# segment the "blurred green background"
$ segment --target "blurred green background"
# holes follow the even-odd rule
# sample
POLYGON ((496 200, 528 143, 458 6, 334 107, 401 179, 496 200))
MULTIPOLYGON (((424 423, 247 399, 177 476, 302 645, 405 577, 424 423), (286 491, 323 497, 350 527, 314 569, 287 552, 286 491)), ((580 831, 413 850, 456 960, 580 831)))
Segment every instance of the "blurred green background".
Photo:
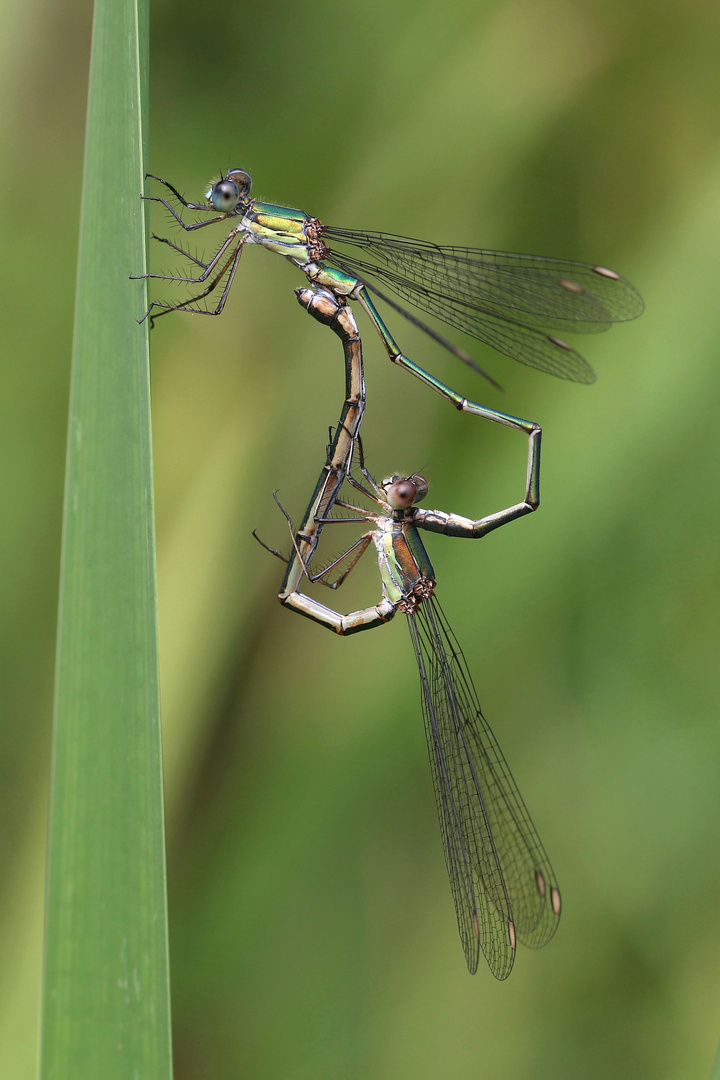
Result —
MULTIPOLYGON (((564 384, 472 346, 506 388, 501 396, 397 318, 389 319, 409 354, 468 395, 542 423, 545 430, 542 512, 474 545, 430 537, 442 600, 464 647, 486 709, 561 879, 566 909, 558 936, 541 954, 521 949, 508 983, 465 971, 438 835, 411 648, 403 623, 344 641, 280 609, 274 599, 283 569, 253 542, 251 529, 276 546, 288 543, 272 489, 297 518, 311 493, 344 392, 340 343, 301 311, 291 291, 301 280, 285 261, 247 249, 223 319, 164 318, 152 335, 172 966, 177 1080, 428 1080, 707 1077, 720 1032, 719 730, 717 720, 717 434, 720 251, 719 8, 708 0, 497 0, 238 3, 220 8, 160 0, 153 5, 151 167, 194 199, 227 163, 251 171, 256 196, 299 207, 331 223, 600 262, 626 272, 647 298, 642 320, 578 342, 601 376, 593 388, 564 384)), ((0 1057, 3 1080, 31 1080, 36 1066, 53 662, 65 433, 91 5, 5 2, 0 43, 3 301, 0 455, 2 459, 0 758, 0 1057)), ((375 473, 422 469, 432 485, 428 505, 476 516, 515 502, 524 487, 525 439, 458 414, 388 362, 377 339, 366 331, 367 461, 375 473)), ((372 556, 337 601, 345 611, 379 597, 372 556)))

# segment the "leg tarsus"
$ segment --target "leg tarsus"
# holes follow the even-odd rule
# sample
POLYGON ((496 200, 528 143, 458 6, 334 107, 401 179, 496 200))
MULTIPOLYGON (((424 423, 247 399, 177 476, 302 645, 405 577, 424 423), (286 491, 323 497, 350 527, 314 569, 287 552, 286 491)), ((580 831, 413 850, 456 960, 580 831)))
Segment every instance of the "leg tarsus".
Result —
POLYGON ((289 560, 279 552, 264 542, 257 534, 255 530, 252 530, 252 535, 256 540, 264 549, 278 558, 286 564, 287 564, 289 560))

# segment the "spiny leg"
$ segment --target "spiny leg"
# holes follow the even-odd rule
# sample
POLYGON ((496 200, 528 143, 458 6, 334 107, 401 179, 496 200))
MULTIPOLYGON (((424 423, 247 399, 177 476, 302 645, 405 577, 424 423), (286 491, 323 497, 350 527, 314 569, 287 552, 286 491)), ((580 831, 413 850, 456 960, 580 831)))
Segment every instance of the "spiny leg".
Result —
POLYGON ((156 319, 173 311, 187 311, 192 313, 215 316, 220 314, 223 309, 235 276, 246 238, 242 237, 239 241, 236 250, 208 287, 200 294, 177 304, 169 304, 153 301, 140 322, 150 315, 150 323, 152 328, 156 319), (218 286, 227 272, 230 267, 227 279, 217 306, 213 309, 196 308, 189 306, 206 297, 218 286), (154 307, 163 309, 157 314, 151 314, 154 307))
MULTIPOLYGON (((303 563, 303 572, 311 582, 323 584, 330 588, 335 589, 340 586, 357 563, 371 541, 372 535, 366 534, 341 555, 328 564, 322 571, 315 574, 310 572, 307 566, 303 563), (334 582, 325 581, 325 576, 357 548, 358 553, 348 566, 334 582)), ((286 564, 290 561, 281 553, 266 543, 259 536, 254 529, 252 535, 263 548, 286 564)), ((325 523, 335 523, 340 519, 325 519, 325 523)), ((348 519, 354 522, 361 519, 348 519)))
MULTIPOLYGON (((135 276, 137 278, 145 278, 175 281, 183 283, 202 283, 211 275, 227 250, 237 239, 237 232, 234 228, 210 262, 207 265, 168 239, 158 237, 153 234, 153 238, 168 245, 190 259, 198 265, 205 268, 199 276, 187 276, 152 273, 135 276)), ((245 243, 246 237, 241 237, 239 243, 245 243)), ((227 269, 227 264, 226 266, 221 274, 227 269)))
MULTIPOLYGON (((348 469, 346 478, 349 483, 367 497, 379 505, 383 505, 382 500, 377 497, 380 493, 381 489, 367 469, 365 465, 364 452, 362 441, 359 434, 356 441, 360 468, 363 475, 366 479, 374 491, 370 491, 352 476, 351 469, 348 469)), ((340 505, 348 505, 341 502, 340 505)))
POLYGON ((332 589, 336 589, 340 587, 359 561, 372 541, 372 533, 366 533, 338 557, 330 562, 320 573, 308 576, 310 581, 322 584, 332 589), (357 552, 345 568, 334 581, 327 581, 325 576, 354 552, 357 552))
MULTIPOLYGON (((167 200, 158 196, 151 196, 142 194, 141 197, 144 201, 156 201, 162 204, 172 215, 176 221, 184 230, 189 232, 197 230, 227 219, 224 214, 203 221, 187 224, 167 200)), ((208 210, 207 207, 196 206, 193 204, 184 204, 194 210, 208 210)))
POLYGON ((255 530, 253 530, 252 535, 261 546, 267 551, 279 559, 284 563, 287 564, 289 560, 280 552, 266 543, 260 538, 255 530))
MULTIPOLYGON (((293 546, 297 557, 301 561, 303 575, 312 583, 319 583, 333 589, 337 588, 342 584, 364 553, 372 539, 372 533, 366 533, 348 549, 324 567, 322 571, 316 573, 310 572, 309 563, 305 561, 299 548, 299 541, 304 541, 305 537, 300 533, 296 534, 290 516, 281 503, 275 491, 273 496, 277 504, 287 521, 293 546), (328 573, 340 564, 356 550, 357 553, 348 566, 333 583, 325 580, 328 573)), ((374 520, 373 517, 361 516, 357 518, 340 519, 336 518, 316 518, 315 521, 320 524, 351 523, 374 520)), ((267 550, 278 556, 285 562, 290 562, 261 541, 259 541, 267 550)), ((359 513, 363 516, 363 509, 352 507, 338 500, 338 504, 353 509, 358 509, 359 513)))
POLYGON ((155 179, 169 190, 185 208, 195 210, 210 212, 214 212, 214 207, 210 207, 207 203, 201 204, 189 203, 179 191, 169 182, 149 172, 145 174, 145 179, 155 179))
POLYGON ((338 498, 333 504, 355 512, 358 516, 350 518, 340 517, 326 517, 316 516, 314 520, 319 524, 354 523, 360 521, 378 521, 378 516, 373 514, 369 514, 362 508, 338 498))
MULTIPOLYGON (((168 201, 162 197, 142 194, 141 198, 146 201, 156 201, 161 203, 172 215, 180 226, 186 231, 193 231, 226 219, 228 215, 224 214, 200 222, 187 224, 168 201)), ((215 208, 204 204, 188 203, 174 186, 154 174, 146 173, 146 178, 155 179, 171 191, 184 208, 196 211, 216 214, 215 208)))
POLYGON ((156 241, 168 245, 176 251, 189 259, 197 265, 203 268, 206 268, 208 264, 204 262, 185 249, 166 238, 160 237, 153 233, 150 237, 156 241))

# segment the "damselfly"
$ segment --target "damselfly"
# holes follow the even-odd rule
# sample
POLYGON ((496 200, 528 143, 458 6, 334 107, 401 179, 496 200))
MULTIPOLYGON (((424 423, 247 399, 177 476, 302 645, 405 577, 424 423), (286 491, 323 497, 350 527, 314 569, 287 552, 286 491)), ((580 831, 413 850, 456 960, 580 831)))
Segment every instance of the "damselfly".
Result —
POLYGON ((144 196, 165 206, 182 229, 191 232, 229 219, 235 224, 213 256, 206 262, 170 240, 153 236, 193 262, 198 272, 186 275, 150 274, 145 276, 184 283, 205 285, 199 293, 176 303, 154 301, 146 314, 153 320, 175 310, 218 316, 223 310, 246 242, 286 256, 312 282, 329 289, 336 296, 358 301, 376 326, 390 359, 445 396, 435 379, 403 354, 370 298, 373 293, 494 384, 498 384, 464 352, 379 290, 377 281, 410 304, 516 360, 559 377, 582 383, 594 382, 595 374, 587 361, 555 332, 598 333, 616 322, 633 319, 643 311, 643 301, 633 285, 619 274, 602 266, 538 256, 441 245, 380 232, 367 232, 329 226, 301 211, 251 199, 251 177, 242 169, 232 169, 209 186, 203 203, 189 203, 172 184, 150 173, 185 209, 213 215, 208 219, 187 223, 165 196, 144 196), (203 306, 203 302, 219 287, 219 298, 214 306, 203 306))
POLYGON ((554 872, 502 753, 483 714, 464 655, 435 596, 435 573, 419 534, 420 528, 457 537, 478 537, 537 508, 539 498, 540 427, 530 424, 527 488, 523 502, 485 518, 473 520, 439 511, 424 510, 415 505, 427 494, 427 482, 419 475, 389 477, 378 484, 360 462, 367 487, 348 474, 348 481, 381 508, 378 514, 337 498, 335 503, 358 516, 322 518, 321 525, 369 521, 375 526, 318 574, 305 564, 303 570, 309 579, 337 589, 372 543, 376 547, 384 595, 378 604, 344 616, 298 591, 279 595, 282 602, 296 611, 344 636, 387 623, 398 611, 406 614, 421 678, 422 706, 445 857, 452 889, 460 935, 469 970, 474 974, 482 950, 493 974, 500 980, 510 975, 517 941, 539 949, 556 933, 562 903, 554 872), (343 567, 335 581, 328 580, 331 571, 343 567))

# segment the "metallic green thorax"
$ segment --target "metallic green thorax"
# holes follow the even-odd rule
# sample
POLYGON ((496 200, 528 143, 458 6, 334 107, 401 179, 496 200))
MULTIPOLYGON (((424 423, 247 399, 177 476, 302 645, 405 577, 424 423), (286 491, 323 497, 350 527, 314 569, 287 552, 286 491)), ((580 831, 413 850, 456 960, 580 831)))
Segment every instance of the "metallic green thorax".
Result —
POLYGON ((360 285, 357 279, 323 262, 325 247, 319 239, 323 224, 303 211, 268 203, 249 201, 241 222, 241 229, 247 233, 249 241, 283 255, 305 272, 310 280, 331 289, 338 295, 349 295, 360 285))
POLYGON ((268 203, 254 202, 249 207, 242 220, 241 226, 250 234, 250 240, 290 258, 297 263, 304 264, 310 259, 308 247, 310 241, 306 233, 308 223, 311 219, 307 214, 301 211, 268 203))

